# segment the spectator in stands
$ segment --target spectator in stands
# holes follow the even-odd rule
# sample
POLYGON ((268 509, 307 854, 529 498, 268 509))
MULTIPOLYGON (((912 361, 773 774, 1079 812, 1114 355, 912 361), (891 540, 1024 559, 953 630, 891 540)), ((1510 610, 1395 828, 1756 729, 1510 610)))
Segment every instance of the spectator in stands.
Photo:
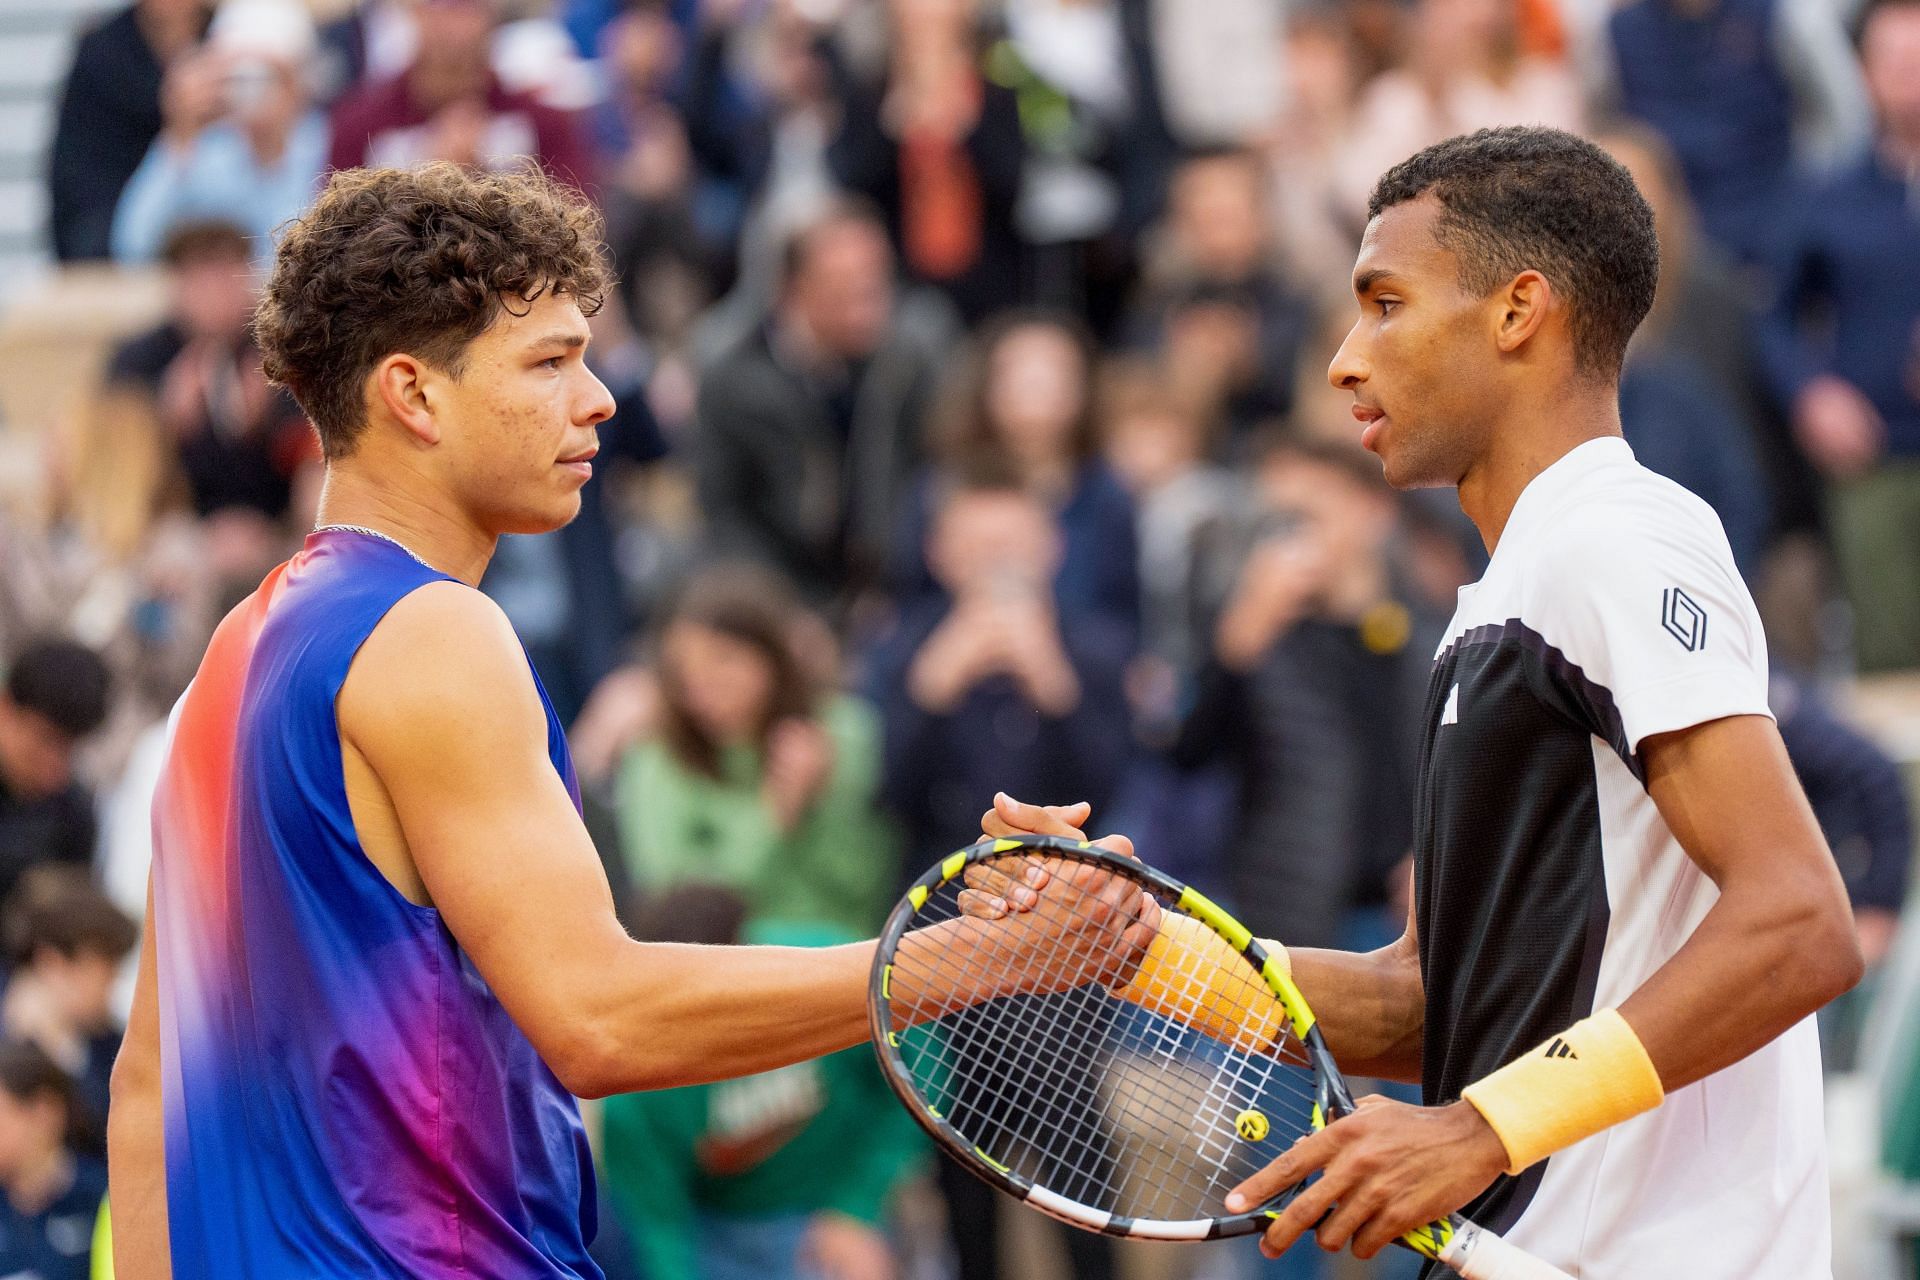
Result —
POLYGON ((6 904, 3 925, 9 971, 0 1000, 0 1035, 34 1043, 63 1069, 75 1084, 75 1102, 103 1138, 109 1098, 109 1078, 123 1033, 113 1010, 113 993, 121 965, 138 941, 138 926, 93 885, 82 868, 56 865, 29 869, 6 904))
POLYGON ((341 100, 333 110, 330 167, 340 169, 364 165, 405 167, 437 159, 486 168, 512 168, 534 161, 555 177, 581 185, 591 182, 594 170, 577 121, 571 114, 543 104, 532 95, 503 88, 489 61, 496 16, 491 0, 422 0, 415 13, 420 40, 412 61, 402 74, 366 84, 341 100))
POLYGON ((1378 174, 1424 147, 1452 135, 1508 124, 1537 124, 1579 131, 1584 117, 1581 88, 1572 71, 1561 62, 1527 50, 1522 42, 1518 0, 1418 0, 1411 21, 1404 63, 1379 75, 1367 86, 1356 109, 1342 159, 1343 203, 1355 225, 1363 225, 1368 194, 1378 174))
POLYGON ((419 46, 418 0, 350 0, 345 13, 320 28, 318 35, 320 50, 314 86, 319 99, 330 106, 346 94, 366 83, 383 82, 403 73, 413 61, 419 46))
POLYGON ((102 726, 112 686, 104 662, 89 648, 67 640, 47 639, 33 642, 11 657, 0 702, 0 902, 10 896, 29 867, 53 862, 85 868, 93 857, 97 828, 92 793, 76 776, 75 757, 82 742, 102 726))
POLYGON ((929 864, 977 823, 981 797, 1018 780, 1034 794, 1072 795, 1098 805, 1110 793, 1129 755, 1123 676, 1135 628, 1097 610, 1070 610, 1058 596, 1066 533, 1050 509, 1005 461, 988 458, 943 478, 936 490, 925 552, 938 591, 905 607, 871 658, 871 687, 886 724, 886 790, 907 829, 910 867, 929 864))
POLYGON ((870 705, 824 687, 804 648, 821 630, 778 576, 757 566, 712 568, 695 577, 663 619, 657 657, 658 719, 654 734, 626 756, 617 784, 620 837, 630 878, 643 892, 658 892, 693 879, 724 884, 744 897, 754 918, 830 926, 853 937, 876 930, 899 872, 894 833, 879 811, 881 728, 870 705))
POLYGON ((1216 410, 1236 435, 1267 419, 1284 416, 1293 408, 1293 374, 1313 323, 1312 310, 1280 272, 1274 250, 1265 173, 1257 156, 1242 152, 1218 152, 1188 159, 1174 175, 1164 236, 1164 259, 1153 283, 1136 303, 1131 335, 1134 345, 1160 352, 1166 372, 1195 405, 1216 410))
POLYGON ((857 204, 831 206, 789 239, 779 301, 770 319, 711 368, 702 380, 691 458, 710 543, 719 553, 762 560, 783 571, 815 605, 842 602, 877 578, 904 493, 922 458, 922 425, 934 377, 951 332, 945 311, 910 292, 895 290, 893 255, 878 217, 857 204))
POLYGON ((1381 479, 1377 462, 1348 444, 1277 441, 1270 444, 1257 465, 1259 511, 1250 548, 1214 633, 1213 664, 1180 753, 1191 762, 1223 747, 1237 751, 1243 785, 1239 823, 1228 853, 1228 878, 1237 912, 1251 927, 1319 946, 1348 945, 1348 928, 1376 938, 1396 868, 1411 849, 1417 750, 1429 672, 1440 629, 1399 584, 1390 553, 1398 522, 1395 497, 1381 479))
POLYGON ((1863 670, 1920 667, 1920 225, 1914 214, 1913 175, 1920 170, 1920 1, 1872 0, 1860 18, 1860 59, 1878 118, 1875 146, 1853 166, 1798 195, 1773 263, 1777 293, 1765 323, 1766 368, 1780 401, 1791 414, 1799 443, 1828 480, 1833 540, 1853 607, 1858 661, 1863 670))
POLYGON ((212 9, 206 0, 140 0, 115 12, 81 38, 62 94, 49 160, 50 228, 54 253, 62 262, 110 257, 112 220, 123 188, 140 164, 162 127, 161 88, 163 69, 201 40, 212 9))
POLYGON ((280 520, 290 509, 296 472, 319 456, 311 429, 288 394, 268 384, 251 336, 251 320, 259 286, 246 233, 229 223, 191 222, 174 228, 161 253, 172 275, 170 315, 158 327, 127 342, 109 359, 107 385, 137 389, 149 396, 165 436, 175 450, 193 509, 201 516, 233 511, 253 529, 250 538, 264 547, 273 542, 266 523, 280 520))
MULTIPOLYGON (((1063 613, 1075 619, 1094 611, 1132 637, 1138 633, 1140 609, 1137 545, 1132 501, 1099 455, 1093 375, 1094 348, 1086 330, 1065 312, 1017 311, 1002 315, 978 331, 972 355, 948 389, 938 440, 943 467, 964 470, 983 464, 995 472, 1017 475, 1040 503, 1055 516, 1064 534, 1064 548, 1051 589, 1063 613)), ((938 576, 927 559, 928 529, 945 477, 936 469, 919 485, 896 544, 895 581, 907 598, 935 589, 938 576)))
POLYGON ((838 92, 846 107, 828 158, 834 174, 845 187, 874 201, 884 211, 908 275, 946 290, 970 324, 1021 299, 1022 250, 1013 219, 1026 159, 1015 92, 982 75, 976 0, 887 0, 890 22, 887 71, 880 85, 846 82, 838 92))
POLYGON ((84 1154, 83 1121, 76 1107, 72 1086, 60 1067, 32 1043, 0 1040, 0 1193, 0 1265, 6 1275, 45 1280, 87 1280, 92 1273, 90 1254, 96 1220, 108 1187, 105 1161, 84 1154))
POLYGON ((176 59, 167 70, 162 89, 163 130, 120 196, 113 223, 113 253, 118 262, 139 264, 154 260, 171 227, 188 220, 220 219, 236 223, 252 238, 256 260, 267 261, 273 252, 272 231, 310 204, 327 156, 326 117, 312 106, 305 77, 314 42, 311 17, 295 0, 229 0, 217 14, 205 45, 176 59))
MULTIPOLYGON (((777 1071, 724 1083, 611 1097, 605 1102, 602 1154, 608 1190, 632 1236, 641 1274, 649 1280, 761 1280, 768 1277, 819 1277, 823 1280, 894 1280, 901 1272, 883 1227, 895 1192, 923 1163, 927 1146, 912 1119, 893 1099, 869 1051, 858 1047, 777 1071)), ((856 935, 825 927, 745 922, 745 904, 724 888, 691 884, 643 902, 636 912, 635 935, 645 940, 717 945, 740 943, 816 946, 855 940, 856 935)))
POLYGON ((1794 182, 1796 161, 1842 158, 1865 138, 1867 113, 1839 23, 1840 6, 1781 0, 1636 0, 1613 12, 1607 27, 1607 68, 1614 82, 1607 93, 1622 113, 1657 130, 1676 152, 1708 235, 1742 260, 1760 259, 1768 249, 1783 198, 1794 182))

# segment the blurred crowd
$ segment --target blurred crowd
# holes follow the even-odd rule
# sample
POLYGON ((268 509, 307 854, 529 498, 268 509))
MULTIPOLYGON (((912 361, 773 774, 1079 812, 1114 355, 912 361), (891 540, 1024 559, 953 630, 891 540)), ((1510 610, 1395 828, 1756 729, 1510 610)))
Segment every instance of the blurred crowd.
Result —
MULTIPOLYGON (((1837 679, 1920 667, 1920 0, 1003 0, 136 0, 83 32, 60 99, 49 167, 53 253, 165 274, 165 319, 119 343, 79 412, 50 433, 33 501, 0 508, 0 783, 0 1273, 84 1276, 119 967, 145 901, 146 813, 170 709, 219 619, 312 525, 319 452, 297 406, 263 377, 248 321, 277 225, 301 212, 331 169, 428 161, 546 169, 599 204, 620 283, 597 318, 590 360, 619 400, 577 522, 553 535, 505 538, 484 587, 512 618, 571 733, 601 854, 639 937, 827 943, 871 933, 908 878, 970 837, 993 793, 1093 803, 1098 822, 1289 944, 1374 947, 1401 930, 1423 681, 1455 594, 1487 557, 1448 494, 1387 490, 1323 371, 1353 312, 1347 277, 1375 177, 1424 144, 1487 125, 1544 122, 1593 135, 1633 172, 1656 210, 1665 271, 1622 381, 1624 431, 1640 458, 1712 503, 1769 622, 1781 729, 1844 871, 1870 958, 1884 954, 1905 895, 1912 827, 1901 771, 1834 709, 1837 679)), ((859 1053, 735 1084, 607 1104, 605 1262, 614 1276, 991 1277, 1005 1273, 992 1193, 932 1163, 859 1053), (944 1204, 931 1229, 897 1230, 915 1195, 944 1204)), ((1115 1274, 1109 1242, 1070 1232, 1065 1255, 1077 1280, 1115 1274)), ((1249 1248, 1237 1265, 1277 1277, 1322 1274, 1311 1256, 1262 1265, 1249 1248)))

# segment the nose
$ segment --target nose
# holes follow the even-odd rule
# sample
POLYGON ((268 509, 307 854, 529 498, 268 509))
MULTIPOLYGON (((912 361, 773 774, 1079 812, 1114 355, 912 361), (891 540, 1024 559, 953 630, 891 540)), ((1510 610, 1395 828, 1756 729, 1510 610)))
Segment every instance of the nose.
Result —
POLYGON ((582 365, 589 382, 582 399, 582 413, 578 420, 580 425, 596 426, 613 416, 616 406, 614 398, 604 383, 591 370, 582 365))
POLYGON ((1344 339, 1330 364, 1327 375, 1329 383, 1336 389, 1351 391, 1370 378, 1370 365, 1358 350, 1360 326, 1357 322, 1344 339))

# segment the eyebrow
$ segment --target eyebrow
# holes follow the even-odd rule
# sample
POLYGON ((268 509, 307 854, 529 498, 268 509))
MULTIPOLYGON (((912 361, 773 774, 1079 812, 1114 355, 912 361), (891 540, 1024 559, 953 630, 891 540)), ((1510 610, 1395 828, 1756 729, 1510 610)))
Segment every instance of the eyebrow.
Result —
POLYGON ((587 335, 571 331, 564 331, 548 334, 530 344, 532 348, 538 349, 556 346, 563 347, 569 350, 584 348, 588 343, 589 339, 587 335))
POLYGON ((1353 288, 1356 295, 1364 296, 1382 284, 1396 279, 1395 273, 1389 269, 1377 268, 1358 273, 1353 279, 1353 288))

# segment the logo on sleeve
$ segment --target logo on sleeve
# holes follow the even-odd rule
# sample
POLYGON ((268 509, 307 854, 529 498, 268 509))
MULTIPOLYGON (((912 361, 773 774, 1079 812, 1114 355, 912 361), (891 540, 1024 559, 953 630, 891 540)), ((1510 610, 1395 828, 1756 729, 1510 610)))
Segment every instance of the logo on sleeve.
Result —
POLYGON ((1662 627, 1690 653, 1704 649, 1707 633, 1707 616, 1704 610, 1679 587, 1671 587, 1662 592, 1662 627))

